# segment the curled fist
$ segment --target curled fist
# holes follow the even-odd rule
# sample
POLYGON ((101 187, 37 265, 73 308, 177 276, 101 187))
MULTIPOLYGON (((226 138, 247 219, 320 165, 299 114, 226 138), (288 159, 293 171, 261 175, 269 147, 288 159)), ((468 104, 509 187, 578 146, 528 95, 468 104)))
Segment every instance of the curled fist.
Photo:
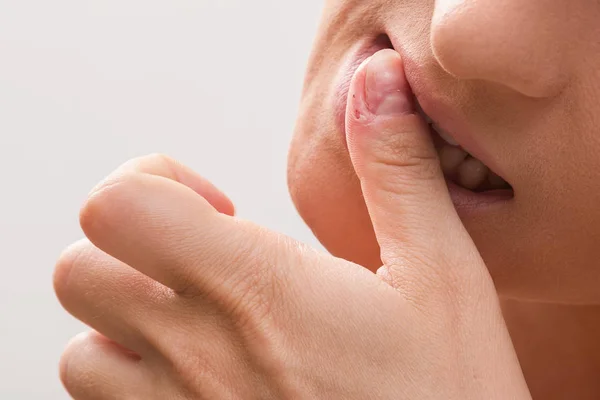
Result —
POLYGON ((155 155, 127 162, 92 191, 81 212, 81 224, 87 238, 66 249, 57 264, 54 287, 65 309, 95 330, 72 340, 61 361, 61 377, 70 395, 76 399, 434 399, 525 399, 529 397, 488 271, 453 207, 427 127, 415 111, 398 54, 386 49, 365 62, 354 77, 348 102, 347 130, 348 146, 381 249, 382 268, 375 274, 350 262, 321 253, 284 236, 235 217, 231 202, 207 181, 171 159, 155 155))

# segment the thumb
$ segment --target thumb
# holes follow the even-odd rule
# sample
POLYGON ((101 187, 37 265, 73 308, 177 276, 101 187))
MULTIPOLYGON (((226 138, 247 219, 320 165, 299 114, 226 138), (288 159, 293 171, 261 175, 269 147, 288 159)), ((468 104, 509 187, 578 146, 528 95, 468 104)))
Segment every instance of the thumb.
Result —
POLYGON ((448 283, 463 282, 465 277, 487 277, 487 271, 453 206, 428 126, 416 112, 412 92, 406 79, 402 62, 398 53, 392 50, 382 50, 363 63, 356 73, 351 84, 347 111, 346 132, 351 159, 361 183, 363 193, 380 247, 384 267, 378 272, 393 286, 414 296, 427 298, 434 288, 446 291, 448 283))
POLYGON ((381 250, 381 257, 384 265, 377 273, 401 294, 426 320, 403 317, 425 331, 416 331, 428 340, 428 345, 437 355, 460 354, 459 358, 448 357, 453 366, 465 362, 460 370, 478 371, 473 375, 485 376, 485 387, 476 387, 475 392, 503 393, 498 398, 531 398, 507 330, 492 280, 475 246, 462 224, 453 206, 428 128, 415 111, 412 101, 412 93, 406 80, 400 55, 390 49, 376 54, 355 73, 349 95, 347 114, 347 131, 348 145, 354 166, 361 183, 365 200, 381 250))

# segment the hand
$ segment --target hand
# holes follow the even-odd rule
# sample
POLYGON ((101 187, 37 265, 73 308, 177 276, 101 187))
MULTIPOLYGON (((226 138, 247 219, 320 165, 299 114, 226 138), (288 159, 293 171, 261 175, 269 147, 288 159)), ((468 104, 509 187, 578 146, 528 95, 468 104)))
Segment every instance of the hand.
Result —
MULTIPOLYGON (((234 210, 229 200, 205 180, 168 158, 155 156, 135 160, 122 167, 93 190, 81 213, 81 225, 88 239, 71 246, 60 258, 55 275, 55 289, 65 309, 97 331, 77 337, 70 343, 61 361, 61 378, 74 399, 521 399, 529 396, 503 320, 494 287, 482 261, 453 208, 425 127, 398 90, 377 116, 364 103, 365 84, 372 84, 371 68, 403 71, 397 54, 382 51, 356 73, 349 102, 348 132, 349 146, 382 251, 383 266, 376 275, 355 264, 320 253, 293 240, 232 216, 234 210)), ((406 89, 403 75, 389 75, 397 89, 406 89)))

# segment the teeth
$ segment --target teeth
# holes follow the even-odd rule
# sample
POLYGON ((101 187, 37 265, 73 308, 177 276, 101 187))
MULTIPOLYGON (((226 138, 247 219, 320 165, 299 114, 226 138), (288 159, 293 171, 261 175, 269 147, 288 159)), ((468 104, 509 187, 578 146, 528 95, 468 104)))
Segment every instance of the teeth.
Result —
POLYGON ((415 96, 414 100, 416 105, 416 107, 418 112, 424 119, 438 134, 441 138, 449 144, 453 146, 458 146, 459 144, 453 139, 451 135, 450 135, 436 124, 424 111, 415 96))
POLYGON ((461 186, 467 189, 474 190, 487 190, 510 189, 510 185, 502 178, 493 172, 480 161, 474 158, 461 148, 449 145, 445 145, 438 149, 438 153, 441 167, 446 178, 454 181, 461 186))
POLYGON ((459 146, 459 144, 453 139, 451 135, 450 135, 444 130, 434 123, 432 123, 432 127, 438 134, 442 139, 452 146, 459 146))
POLYGON ((486 179, 490 170, 485 166, 485 165, 475 158, 469 157, 458 167, 458 183, 462 186, 468 189, 473 190, 480 186, 486 179))
POLYGON ((506 189, 511 187, 504 179, 491 171, 480 161, 474 158, 461 148, 457 141, 446 131, 440 127, 424 112, 416 98, 415 102, 418 112, 432 129, 446 144, 440 143, 436 145, 442 170, 447 179, 455 180, 458 184, 469 190, 482 189, 480 190, 506 189))
POLYGON ((451 176, 455 175, 457 172, 457 168, 461 165, 468 155, 469 154, 460 147, 450 146, 443 146, 439 151, 440 164, 444 174, 451 176))

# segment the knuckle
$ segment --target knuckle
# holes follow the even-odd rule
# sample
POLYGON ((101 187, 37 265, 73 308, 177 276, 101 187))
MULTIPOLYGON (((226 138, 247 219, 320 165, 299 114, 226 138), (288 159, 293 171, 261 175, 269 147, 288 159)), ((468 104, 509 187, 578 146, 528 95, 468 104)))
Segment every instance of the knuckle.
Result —
POLYGON ((402 161, 395 160, 388 162, 379 159, 377 163, 373 163, 368 167, 372 170, 368 173, 372 180, 377 180, 377 187, 384 192, 403 194, 418 194, 423 191, 423 187, 427 187, 429 182, 435 182, 443 178, 442 177, 437 160, 426 160, 406 159, 402 161))
POLYGON ((418 173, 420 177, 423 172, 427 176, 434 172, 437 174, 440 168, 437 153, 431 148, 420 146, 413 141, 401 138, 402 135, 389 135, 395 137, 390 137, 373 144, 374 148, 374 155, 376 163, 387 167, 402 168, 414 173, 418 173))
POLYGON ((151 153, 146 155, 138 157, 133 159, 133 161, 139 164, 147 164, 154 165, 152 164, 165 165, 169 165, 173 162, 172 158, 162 153, 151 153))
POLYGON ((278 256, 277 246, 271 246, 273 239, 269 232, 263 230, 247 243, 244 250, 238 253, 236 257, 232 260, 237 270, 229 279, 230 297, 227 305, 236 322, 248 330, 260 330, 263 324, 267 323, 277 305, 285 298, 286 283, 282 273, 283 269, 280 263, 290 261, 278 256))
POLYGON ((154 153, 135 158, 127 162, 117 170, 123 172, 135 172, 137 173, 161 176, 176 181, 180 181, 178 171, 181 167, 180 163, 174 159, 164 154, 158 153, 154 153))
POLYGON ((237 273, 237 269, 243 262, 241 254, 244 250, 244 241, 235 241, 235 250, 228 253, 223 251, 223 243, 229 240, 229 232, 221 232, 220 228, 206 221, 203 225, 204 230, 191 233, 192 240, 180 246, 174 245, 176 253, 190 255, 186 259, 173 263, 170 267, 178 271, 177 282, 170 283, 169 287, 181 298, 194 301, 198 298, 206 297, 218 302, 224 301, 232 294, 229 288, 230 279, 229 275, 237 273))
POLYGON ((163 171, 168 175, 174 175, 175 166, 179 163, 172 158, 164 154, 160 153, 152 153, 147 155, 136 158, 131 161, 133 166, 135 170, 142 172, 146 172, 151 173, 156 170, 163 171))
POLYGON ((378 188, 385 192, 403 194, 418 194, 423 192, 423 187, 427 187, 428 182, 434 182, 442 178, 437 165, 429 162, 412 164, 408 163, 403 163, 400 172, 398 163, 392 164, 379 161, 369 166, 371 170, 369 174, 372 180, 376 180, 378 188))
POLYGON ((271 313, 272 309, 274 294, 277 290, 275 281, 271 277, 264 267, 256 268, 250 267, 245 275, 241 275, 234 289, 237 294, 231 305, 232 311, 235 315, 238 322, 247 327, 257 326, 259 321, 263 321, 271 313))
POLYGON ((378 140, 371 142, 371 154, 375 159, 373 164, 380 168, 388 169, 392 168, 398 176, 398 168, 402 168, 405 172, 403 180, 408 180, 418 178, 419 180, 439 177, 440 171, 438 156, 422 122, 415 116, 407 116, 405 122, 399 128, 397 124, 382 127, 383 133, 378 134, 378 140))
POLYGON ((169 361, 169 368, 185 392, 189 393, 191 397, 183 397, 186 399, 197 399, 200 393, 213 392, 223 394, 224 387, 220 387, 223 373, 218 358, 214 354, 220 354, 223 350, 215 345, 208 342, 196 345, 196 347, 190 348, 190 344, 187 339, 177 340, 176 338, 175 343, 170 343, 163 346, 160 350, 163 357, 169 361), (222 390, 213 390, 217 388, 222 390))
POLYGON ((173 280, 168 283, 168 287, 180 298, 189 301, 196 301, 197 299, 202 297, 201 288, 196 270, 193 266, 197 264, 192 264, 186 265, 179 265, 176 267, 179 272, 176 279, 173 280))
POLYGON ((127 172, 120 174, 115 174, 111 176, 94 188, 81 208, 79 215, 79 221, 82 228, 86 233, 93 232, 100 227, 116 219, 120 219, 120 216, 130 214, 130 206, 129 202, 131 193, 136 193, 136 189, 141 186, 141 178, 140 174, 127 172))
POLYGON ((254 325, 256 321, 260 321, 269 314, 272 302, 273 286, 272 280, 270 274, 265 266, 247 265, 244 273, 239 275, 232 284, 232 295, 228 306, 235 319, 244 326, 254 325))
POLYGON ((54 289, 59 300, 64 304, 69 298, 73 288, 74 277, 82 265, 86 264, 91 255, 93 247, 89 241, 82 240, 70 246, 61 254, 55 266, 53 278, 54 289))
POLYGON ((78 395, 92 392, 97 388, 98 382, 97 375, 93 363, 96 355, 95 348, 91 342, 89 334, 83 334, 74 338, 67 346, 61 358, 59 367, 60 373, 60 378, 67 391, 73 395, 78 395))

